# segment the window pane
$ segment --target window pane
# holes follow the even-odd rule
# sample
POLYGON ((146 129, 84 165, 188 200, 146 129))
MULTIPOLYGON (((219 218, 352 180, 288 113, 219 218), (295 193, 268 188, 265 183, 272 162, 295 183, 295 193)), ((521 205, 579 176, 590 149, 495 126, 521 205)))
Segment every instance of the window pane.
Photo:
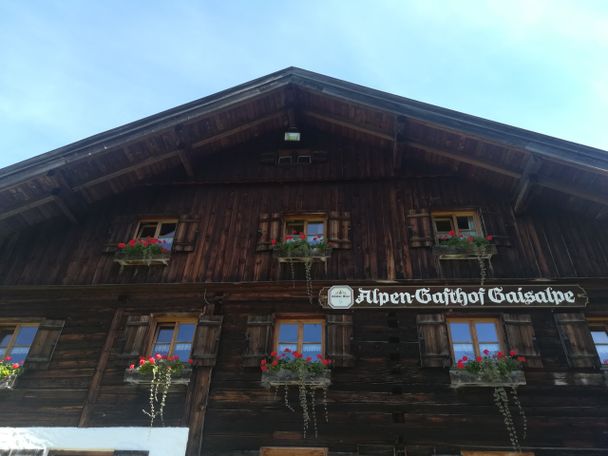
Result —
POLYGON ((303 324, 303 343, 310 342, 318 342, 322 341, 322 325, 318 323, 312 324, 303 324))
POLYGON ((608 360, 608 345, 600 345, 596 347, 601 363, 604 364, 606 360, 607 362, 608 360))
POLYGON ((159 237, 172 238, 174 237, 176 229, 176 223, 163 223, 160 228, 159 237))
POLYGON ((168 355, 170 350, 170 344, 168 343, 156 343, 153 348, 152 353, 151 355, 154 356, 155 354, 168 355))
POLYGON ((35 335, 37 331, 37 326, 24 326, 20 328, 16 338, 15 345, 23 346, 27 346, 29 347, 32 343, 34 339, 35 335))
POLYGON ((278 352, 281 354, 285 355, 286 358, 292 358, 292 357, 291 353, 286 352, 285 353, 285 349, 289 349, 290 351, 291 352, 297 351, 297 344, 282 343, 278 343, 278 352))
POLYGON ((457 216, 456 218, 459 231, 460 230, 474 230, 475 228, 474 220, 472 216, 457 216))
POLYGON ((137 236, 138 238, 153 237, 155 236, 156 232, 157 223, 144 223, 140 225, 140 227, 139 232, 137 236))
POLYGON ((599 343, 608 343, 608 333, 605 332, 607 331, 591 331, 594 343, 598 344, 599 343))
POLYGON ((174 356, 178 356, 180 360, 186 360, 190 358, 191 351, 192 347, 192 343, 176 343, 175 348, 173 354, 174 356))
POLYGON ((469 324, 467 323, 450 323, 450 328, 451 332, 452 340, 458 342, 472 342, 472 339, 469 324))
POLYGON ((5 328, 0 328, 0 347, 7 347, 11 339, 15 328, 10 327, 12 328, 3 327, 5 328))
POLYGON ((280 325, 279 340, 281 342, 290 342, 297 343, 298 331, 298 324, 288 324, 284 323, 280 325))
POLYGON ((157 334, 156 342, 159 343, 167 342, 171 342, 173 335, 174 327, 172 326, 168 327, 164 326, 166 327, 160 327, 157 334))
POLYGON ((321 354, 322 348, 321 344, 303 344, 303 348, 302 349, 303 355, 305 358, 310 356, 314 361, 317 361, 317 355, 321 354))
POLYGON ((294 220, 292 221, 288 221, 286 224, 286 231, 285 235, 291 235, 298 234, 302 232, 304 232, 304 221, 300 220, 294 220))
POLYGON ((27 347, 13 347, 9 354, 12 358, 12 362, 16 363, 20 363, 24 361, 27 356, 27 354, 29 351, 29 346, 25 346, 27 347))
POLYGON ((496 329, 496 325, 493 323, 486 322, 484 323, 475 323, 478 341, 483 342, 497 342, 498 338, 496 329))
POLYGON ((466 356, 470 359, 474 359, 475 355, 474 349, 472 344, 453 344, 453 349, 455 357, 456 362, 464 356, 466 356))
POLYGON ((500 345, 498 344, 480 344, 479 346, 480 352, 483 356, 484 355, 483 350, 488 350, 491 354, 495 354, 500 351, 500 345))
POLYGON ((320 235, 324 234, 324 223, 322 222, 309 222, 307 228, 307 234, 310 235, 320 235))
POLYGON ((453 230, 452 223, 451 219, 439 219, 439 218, 434 220, 435 222, 436 231, 438 232, 447 233, 452 230, 453 230))
POLYGON ((190 342, 194 339, 195 325, 192 323, 180 323, 177 337, 177 341, 182 342, 190 342))

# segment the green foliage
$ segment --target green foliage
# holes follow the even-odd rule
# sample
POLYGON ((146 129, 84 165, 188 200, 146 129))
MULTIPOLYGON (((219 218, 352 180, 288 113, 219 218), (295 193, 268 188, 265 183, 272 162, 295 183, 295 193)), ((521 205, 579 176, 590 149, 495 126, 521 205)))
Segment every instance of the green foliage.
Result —
POLYGON ((10 356, 9 358, 0 361, 0 380, 4 380, 14 376, 18 376, 23 372, 23 368, 20 364, 11 362, 10 356))

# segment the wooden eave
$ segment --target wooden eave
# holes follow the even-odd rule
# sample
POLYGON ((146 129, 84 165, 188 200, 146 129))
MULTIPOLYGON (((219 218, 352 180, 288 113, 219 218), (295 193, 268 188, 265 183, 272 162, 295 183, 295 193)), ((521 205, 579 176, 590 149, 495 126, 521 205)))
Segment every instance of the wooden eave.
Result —
POLYGON ((179 170, 189 179, 194 175, 194 161, 208 154, 252 139, 257 136, 286 127, 296 114, 307 126, 329 133, 392 148, 396 164, 415 158, 425 161, 428 165, 448 167, 468 178, 474 177, 493 185, 499 185, 512 196, 516 211, 525 211, 531 195, 550 201, 557 193, 567 196, 572 206, 588 207, 587 213, 602 218, 608 212, 608 152, 408 99, 296 68, 288 68, 264 77, 88 138, 0 170, 0 232, 10 232, 56 216, 63 216, 74 221, 89 204, 159 176, 179 170))

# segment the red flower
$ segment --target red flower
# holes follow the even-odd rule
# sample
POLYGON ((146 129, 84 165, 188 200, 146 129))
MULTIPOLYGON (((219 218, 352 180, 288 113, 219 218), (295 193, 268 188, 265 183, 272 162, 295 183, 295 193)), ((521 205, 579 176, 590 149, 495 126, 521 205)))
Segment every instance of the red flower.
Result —
POLYGON ((517 359, 518 362, 526 362, 526 358, 522 356, 518 356, 517 359))
POLYGON ((296 230, 293 230, 292 233, 294 235, 298 234, 296 230))
POLYGON ((285 238, 287 239, 285 240, 292 240, 293 238, 293 236, 289 235, 288 234, 285 238))
POLYGON ((12 357, 10 356, 6 356, 4 360, 7 361, 13 360, 12 359, 12 357))
POLYGON ((323 358, 324 357, 320 354, 318 354, 316 355, 317 359, 322 360, 323 358))
POLYGON ((309 355, 306 359, 307 362, 311 362, 312 360, 312 359, 309 355))
POLYGON ((151 364, 155 364, 155 359, 152 357, 151 356, 148 360, 151 364))
POLYGON ((278 365, 278 361, 276 360, 274 360, 271 364, 272 366, 276 366, 278 365))
POLYGON ((155 355, 155 358, 159 360, 162 359, 162 355, 158 353, 155 355))
POLYGON ((145 364, 146 360, 144 359, 140 359, 139 362, 140 367, 141 365, 145 364))
POLYGON ((284 352, 289 353, 292 351, 288 348, 286 348, 285 347, 284 352))
POLYGON ((155 238, 150 238, 152 239, 149 239, 150 244, 158 244, 159 242, 159 240, 155 238))
POLYGON ((129 369, 133 370, 135 367, 135 365, 134 364, 130 364, 129 369))
POLYGON ((19 363, 14 363, 13 365, 12 363, 12 368, 14 369, 18 369, 20 367, 19 363))
POLYGON ((457 367, 459 369, 464 369, 464 363, 460 360, 459 362, 458 360, 457 367))
POLYGON ((330 364, 330 360, 326 359, 323 359, 322 362, 323 365, 326 366, 330 364))
POLYGON ((485 355, 489 355, 490 351, 488 349, 484 349, 483 352, 485 355))
POLYGON ((188 362, 188 364, 192 365, 193 364, 193 360, 191 359, 189 359, 188 362))
POLYGON ((136 240, 132 239, 128 242, 128 243, 130 247, 134 247, 136 244, 136 240))
POLYGON ((123 242, 121 242, 117 244, 117 247, 120 249, 124 249, 126 246, 127 245, 123 242))
POLYGON ((487 235, 486 238, 487 241, 492 241, 493 239, 493 235, 487 235))
POLYGON ((271 241, 271 245, 275 246, 277 242, 276 239, 272 239, 271 241))
POLYGON ((306 239, 306 235, 304 234, 300 234, 300 236, 299 236, 301 240, 305 240, 306 239))
POLYGON ((277 356, 277 352, 275 351, 274 351, 270 353, 271 357, 275 357, 277 356))
POLYGON ((451 237, 455 236, 455 232, 454 230, 450 230, 448 233, 450 237, 451 235, 451 237))
POLYGON ((264 372, 268 371, 268 367, 264 366, 261 366, 261 371, 264 372))
POLYGON ((476 359, 477 362, 481 362, 482 361, 482 357, 481 356, 477 356, 476 359))
POLYGON ((503 353, 499 351, 497 354, 497 358, 500 359, 504 357, 504 354, 503 353))
POLYGON ((266 359, 262 359, 260 363, 263 367, 265 365, 267 364, 267 360, 266 359))
POLYGON ((302 354, 296 351, 294 352, 293 353, 294 357, 297 359, 298 359, 302 358, 302 354))
POLYGON ((173 355, 173 360, 176 361, 180 360, 179 359, 179 356, 175 355, 174 357, 173 355))
POLYGON ((511 350, 509 353, 511 357, 513 357, 517 355, 517 351, 515 350, 511 350))
POLYGON ((462 359, 462 361, 468 361, 468 357, 467 356, 463 356, 462 359))

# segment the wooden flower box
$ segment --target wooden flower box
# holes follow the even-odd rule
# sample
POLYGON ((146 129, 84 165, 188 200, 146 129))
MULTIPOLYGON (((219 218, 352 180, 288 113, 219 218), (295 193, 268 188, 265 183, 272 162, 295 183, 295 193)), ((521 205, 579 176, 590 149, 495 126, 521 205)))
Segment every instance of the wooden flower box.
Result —
POLYGON ((498 253, 495 244, 490 244, 483 249, 483 253, 479 256, 479 250, 475 249, 473 245, 459 246, 453 246, 440 244, 433 246, 433 255, 441 260, 476 260, 479 258, 488 260, 498 253))
POLYGON ((491 379, 483 376, 483 375, 470 372, 464 369, 456 369, 452 368, 449 373, 450 375, 451 387, 455 388, 468 386, 491 387, 511 387, 527 384, 523 370, 514 370, 504 377, 497 379, 491 379))
MULTIPOLYGON (((263 372, 262 374, 261 385, 267 388, 282 386, 296 386, 301 384, 301 381, 297 372, 286 369, 281 369, 274 372, 263 372)), ((319 373, 309 373, 305 374, 303 383, 307 386, 313 388, 325 389, 331 385, 331 373, 328 369, 319 373)))
MULTIPOLYGON (((124 380, 127 383, 137 385, 150 385, 152 380, 151 374, 147 373, 143 374, 135 369, 125 369, 124 380)), ((191 368, 183 368, 178 375, 173 374, 171 378, 171 385, 188 385, 190 381, 192 370, 191 368)))
POLYGON ((309 249, 305 248, 296 248, 288 250, 280 249, 275 249, 273 252, 275 257, 280 263, 287 262, 296 262, 317 261, 326 262, 328 258, 330 258, 332 249, 330 247, 318 248, 314 247, 309 249))
POLYGON ((170 258, 170 252, 151 255, 144 255, 140 256, 128 255, 121 251, 117 251, 114 256, 113 261, 121 265, 121 267, 128 266, 139 266, 143 265, 145 266, 164 265, 164 266, 168 265, 170 258))
POLYGON ((11 389, 13 388, 17 378, 17 375, 11 375, 11 376, 0 379, 0 390, 3 389, 11 389))

